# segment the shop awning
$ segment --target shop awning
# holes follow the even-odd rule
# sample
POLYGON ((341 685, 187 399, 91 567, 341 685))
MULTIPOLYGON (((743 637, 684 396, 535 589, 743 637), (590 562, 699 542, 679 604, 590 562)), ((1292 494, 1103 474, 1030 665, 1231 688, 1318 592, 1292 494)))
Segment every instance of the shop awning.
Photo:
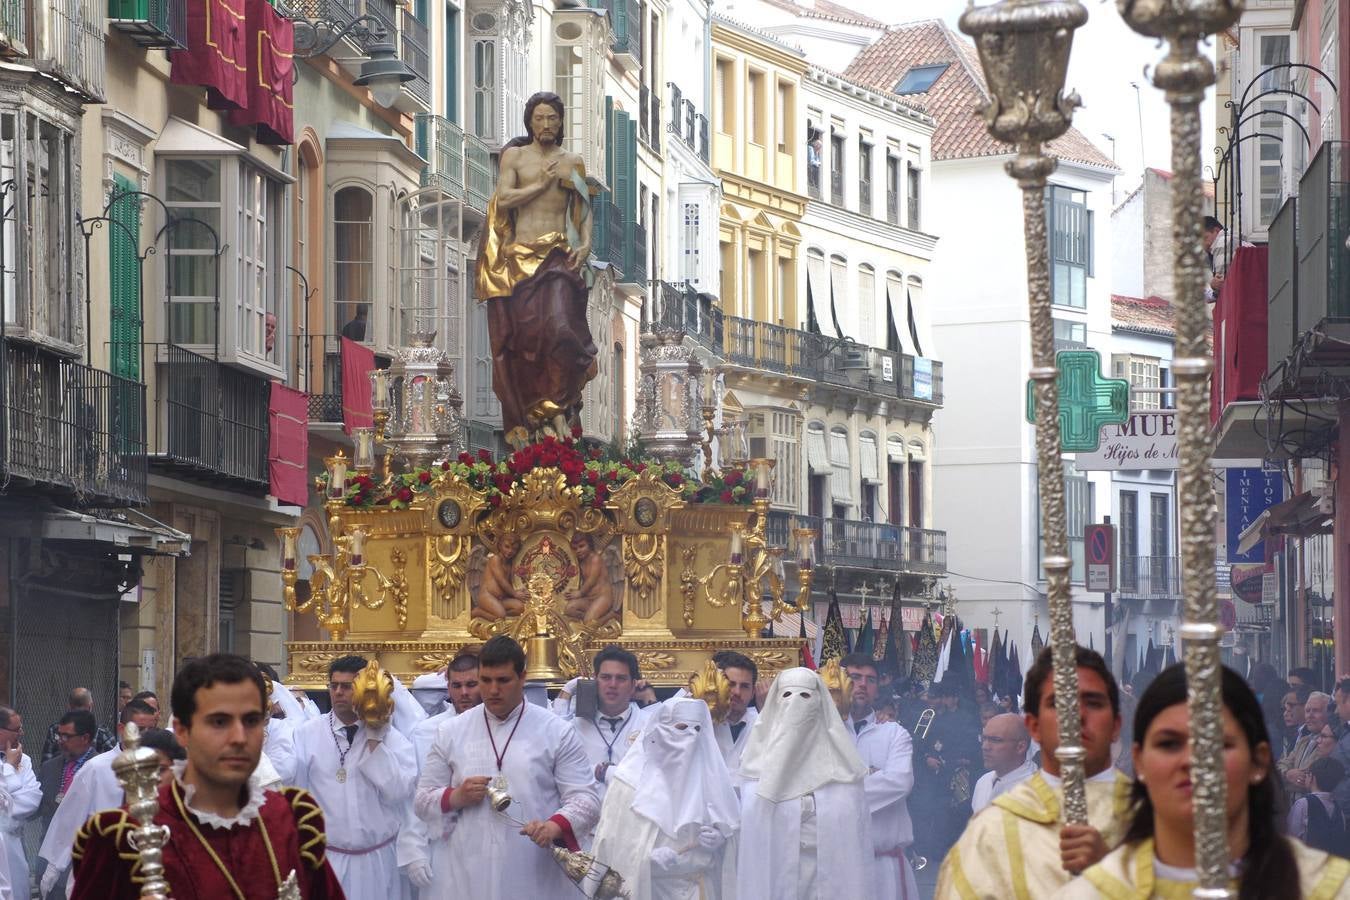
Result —
POLYGON ((1332 529, 1331 514, 1319 508, 1320 499, 1309 492, 1303 492, 1289 499, 1273 505, 1261 513, 1240 535, 1238 553, 1246 553, 1266 538, 1281 535, 1305 537, 1317 534, 1330 534, 1332 529))
POLYGON ((852 503, 851 485, 852 481, 847 433, 840 431, 831 431, 829 444, 830 460, 832 467, 830 486, 834 502, 847 505, 852 503))
POLYGON ((107 544, 122 552, 183 557, 190 555, 191 535, 174 529, 137 510, 127 509, 114 511, 84 512, 53 506, 39 513, 35 522, 32 517, 10 520, 13 524, 44 540, 57 541, 76 541, 107 544))
POLYGON ((860 436, 859 443, 859 453, 860 473, 863 482, 869 484, 880 484, 879 472, 878 451, 876 437, 865 434, 860 436))

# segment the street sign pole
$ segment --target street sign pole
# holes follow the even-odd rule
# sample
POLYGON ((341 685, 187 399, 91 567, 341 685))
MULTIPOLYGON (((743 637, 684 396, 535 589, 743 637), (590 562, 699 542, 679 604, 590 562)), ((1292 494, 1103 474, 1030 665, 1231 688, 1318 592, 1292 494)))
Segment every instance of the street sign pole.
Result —
MULTIPOLYGON (((1105 644, 1105 652, 1104 656, 1108 671, 1114 674, 1113 661, 1113 595, 1111 590, 1107 590, 1104 594, 1105 644)), ((1111 517, 1107 514, 1103 519, 1103 524, 1111 526, 1111 517)), ((1116 554, 1113 546, 1112 551, 1113 559, 1116 554)))

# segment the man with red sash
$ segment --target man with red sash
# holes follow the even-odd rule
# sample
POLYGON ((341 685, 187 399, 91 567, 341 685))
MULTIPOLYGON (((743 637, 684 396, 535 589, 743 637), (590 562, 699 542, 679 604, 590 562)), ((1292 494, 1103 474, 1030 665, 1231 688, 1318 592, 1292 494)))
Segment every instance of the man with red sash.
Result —
MULTIPOLYGON (((173 900, 274 900, 293 871, 303 900, 342 900, 344 893, 326 860, 326 839, 321 811, 307 792, 289 787, 280 792, 262 790, 254 773, 260 757, 267 720, 266 687, 256 667, 239 655, 215 654, 186 663, 175 678, 172 694, 175 733, 187 751, 187 761, 176 764, 173 780, 161 788, 155 823, 170 828, 163 854, 165 873, 173 900)), ((136 900, 140 894, 139 860, 130 838, 137 825, 124 808, 96 813, 81 829, 74 844, 74 900, 136 900)))

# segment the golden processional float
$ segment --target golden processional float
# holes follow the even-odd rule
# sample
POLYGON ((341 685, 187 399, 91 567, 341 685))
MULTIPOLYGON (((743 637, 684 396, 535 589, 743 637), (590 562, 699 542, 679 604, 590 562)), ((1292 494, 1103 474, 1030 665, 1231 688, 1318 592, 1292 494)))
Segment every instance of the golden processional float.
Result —
MULTIPOLYGON (((1147 74, 1171 106, 1174 274, 1177 314, 1175 371, 1180 455, 1179 485, 1184 609, 1183 639, 1193 753, 1197 898, 1230 898, 1219 639, 1222 635, 1215 582, 1215 500, 1211 485, 1210 376, 1215 366, 1206 342, 1205 266, 1202 245, 1201 100, 1215 81, 1214 63, 1200 51, 1200 42, 1234 24, 1242 16, 1243 0, 1116 0, 1122 18, 1138 34, 1168 42, 1168 55, 1147 74)), ((1087 22, 1087 10, 1076 0, 1006 0, 964 12, 959 27, 974 38, 991 97, 984 117, 990 134, 1016 150, 1006 169, 1022 189, 1031 336, 1034 406, 1052 651, 1066 822, 1087 822, 1077 691, 1062 471, 1061 421, 1058 394, 1063 374, 1055 363, 1044 189, 1058 162, 1044 146, 1067 131, 1079 96, 1064 91, 1074 30, 1087 22)))
MULTIPOLYGON (((362 654, 406 682, 442 668, 459 650, 501 633, 515 637, 527 651, 529 680, 556 684, 589 672, 591 655, 614 642, 637 654, 645 678, 656 685, 686 686, 715 649, 743 651, 769 675, 798 664, 802 640, 760 637, 769 623, 809 606, 816 531, 797 528, 790 562, 787 547, 772 546, 765 532, 774 460, 737 457, 716 468, 711 443, 748 449, 741 422, 704 430, 660 458, 618 458, 582 440, 578 430, 543 429, 503 459, 457 452, 460 402, 448 359, 425 333, 399 354, 390 369, 371 372, 375 427, 354 430, 352 458, 341 451, 325 460, 326 472, 315 482, 324 499, 333 553, 308 556, 313 572, 306 587, 299 584, 298 527, 280 528, 284 601, 289 611, 312 612, 331 640, 287 643, 291 685, 323 688, 329 662, 346 654, 362 654), (689 450, 703 462, 699 476, 688 466, 689 450), (796 572, 796 591, 789 594, 788 568, 796 572)), ((690 410, 706 410, 707 379, 685 367, 684 376, 663 387, 666 402, 678 390, 690 410)))

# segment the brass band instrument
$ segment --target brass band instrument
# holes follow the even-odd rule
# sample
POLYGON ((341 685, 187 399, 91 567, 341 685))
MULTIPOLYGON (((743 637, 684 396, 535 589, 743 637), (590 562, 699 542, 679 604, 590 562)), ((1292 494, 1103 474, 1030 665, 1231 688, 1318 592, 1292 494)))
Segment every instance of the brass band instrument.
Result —
POLYGON ((932 723, 936 716, 936 709, 931 707, 923 710, 913 731, 913 737, 922 740, 926 740, 928 731, 932 723))

